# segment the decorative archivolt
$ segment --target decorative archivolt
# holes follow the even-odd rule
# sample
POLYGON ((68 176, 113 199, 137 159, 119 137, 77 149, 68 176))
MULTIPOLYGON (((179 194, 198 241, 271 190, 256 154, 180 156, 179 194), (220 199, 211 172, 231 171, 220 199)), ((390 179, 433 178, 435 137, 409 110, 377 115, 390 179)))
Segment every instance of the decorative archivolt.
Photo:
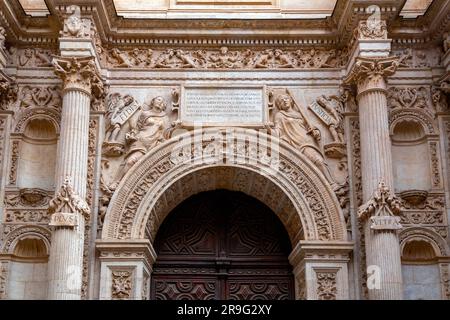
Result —
MULTIPOLYGON (((107 211, 102 238, 111 239, 144 238, 147 221, 159 198, 172 183, 195 171, 216 166, 226 166, 239 167, 262 175, 283 191, 294 207, 300 223, 298 228, 303 228, 305 240, 345 240, 347 236, 345 230, 345 222, 338 201, 325 177, 309 159, 287 144, 265 134, 241 129, 228 130, 224 128, 204 129, 199 137, 190 132, 173 138, 158 146, 141 158, 138 163, 129 170, 116 189, 107 211), (226 131, 228 144, 226 148, 218 142, 226 131), (236 159, 241 158, 242 163, 228 163, 222 159, 236 159), (253 150, 249 145, 251 140, 257 148, 253 150)), ((164 217, 154 217, 159 225, 164 217)))
POLYGON ((408 242, 414 241, 423 241, 430 244, 433 248, 437 256, 446 256, 450 253, 449 248, 446 242, 439 234, 432 230, 428 228, 422 227, 412 227, 403 229, 399 234, 400 245, 401 247, 401 253, 408 242))
POLYGON ((430 116, 430 115, 420 110, 414 110, 408 109, 410 110, 395 110, 390 113, 390 134, 393 135, 396 126, 400 123, 407 121, 411 121, 417 123, 423 130, 426 135, 432 135, 437 134, 438 130, 434 121, 430 116))
POLYGON ((60 130, 61 115, 59 111, 55 109, 51 108, 45 108, 40 107, 36 108, 28 109, 21 113, 15 125, 14 132, 19 133, 23 133, 28 123, 34 119, 45 119, 51 122, 55 129, 57 134, 59 134, 60 130))

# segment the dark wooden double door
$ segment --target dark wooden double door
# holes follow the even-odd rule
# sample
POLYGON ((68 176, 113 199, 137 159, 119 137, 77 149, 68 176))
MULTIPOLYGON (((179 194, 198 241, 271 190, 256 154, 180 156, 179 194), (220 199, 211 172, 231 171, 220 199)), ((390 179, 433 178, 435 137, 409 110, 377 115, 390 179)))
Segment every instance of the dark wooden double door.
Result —
POLYGON ((198 194, 188 199, 174 209, 161 226, 154 243, 158 257, 153 269, 151 292, 151 299, 176 300, 198 300, 219 299, 242 300, 273 300, 294 298, 294 290, 292 270, 287 258, 291 250, 290 242, 283 226, 274 213, 262 203, 242 193, 223 190, 218 190, 198 194))

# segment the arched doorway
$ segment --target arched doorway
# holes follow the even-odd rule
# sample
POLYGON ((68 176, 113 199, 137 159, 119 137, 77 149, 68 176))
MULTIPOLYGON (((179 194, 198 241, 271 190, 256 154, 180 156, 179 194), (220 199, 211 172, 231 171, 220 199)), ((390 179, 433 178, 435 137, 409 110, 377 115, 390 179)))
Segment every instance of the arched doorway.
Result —
POLYGON ((294 299, 294 279, 288 257, 292 250, 288 235, 278 217, 263 203, 243 193, 224 190, 215 190, 194 195, 177 206, 165 220, 161 226, 155 239, 154 247, 157 254, 157 259, 153 267, 151 294, 151 299, 226 299, 239 300, 294 299))

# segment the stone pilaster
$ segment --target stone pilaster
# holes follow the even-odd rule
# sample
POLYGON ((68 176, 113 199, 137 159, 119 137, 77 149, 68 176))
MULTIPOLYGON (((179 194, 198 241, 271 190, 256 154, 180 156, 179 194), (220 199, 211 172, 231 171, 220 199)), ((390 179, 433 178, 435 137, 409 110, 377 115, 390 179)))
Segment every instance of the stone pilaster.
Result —
POLYGON ((50 208, 52 215, 50 226, 53 226, 53 231, 49 265, 49 299, 80 299, 81 291, 82 264, 85 218, 89 218, 89 209, 85 203, 87 178, 89 126, 89 121, 91 94, 97 93, 101 88, 101 82, 96 71, 94 61, 92 57, 79 58, 55 57, 53 61, 56 74, 62 78, 64 84, 63 89, 63 102, 60 139, 58 149, 58 161, 56 173, 56 190, 61 190, 53 201, 55 205, 65 196, 64 201, 70 200, 86 209, 84 211, 69 202, 62 208, 50 208), (71 180, 69 185, 67 178, 71 180))
POLYGON ((348 268, 349 256, 353 249, 353 243, 349 242, 342 242, 304 241, 300 241, 289 256, 289 260, 293 268, 295 279, 295 287, 296 299, 319 300, 344 300, 349 299, 349 289, 348 268))
POLYGON ((396 196, 391 194, 389 188, 382 182, 380 182, 377 190, 371 199, 361 206, 359 212, 359 218, 365 222, 365 236, 369 241, 366 240, 366 250, 368 273, 368 279, 367 283, 369 291, 369 298, 375 300, 400 300, 403 296, 401 266, 401 255, 397 231, 402 228, 400 221, 400 217, 396 216, 400 211, 400 201, 396 196))
POLYGON ((391 144, 389 132, 388 110, 386 94, 386 87, 385 76, 393 75, 398 65, 398 59, 394 57, 389 58, 358 58, 350 74, 346 79, 346 83, 355 83, 357 87, 357 98, 359 109, 359 113, 361 137, 361 154, 363 189, 363 198, 365 202, 372 196, 382 178, 389 188, 393 188, 393 175, 391 151, 391 144))
POLYGON ((142 239, 128 240, 97 240, 96 247, 99 252, 100 262, 100 294, 99 299, 104 300, 148 300, 150 291, 150 279, 153 265, 156 260, 156 254, 149 240, 142 239))
POLYGON ((390 136, 389 131, 388 110, 386 92, 386 82, 385 77, 394 74, 398 66, 398 57, 357 57, 345 82, 349 84, 356 84, 359 111, 361 142, 361 166, 363 199, 367 204, 361 208, 360 218, 364 226, 365 244, 369 294, 369 299, 402 299, 403 294, 402 289, 401 260, 400 250, 397 232, 401 227, 399 223, 399 218, 394 216, 395 211, 388 199, 395 199, 390 193, 394 186, 390 136), (376 208, 373 217, 366 212, 367 208, 372 206, 376 208), (371 281, 376 282, 373 286, 371 281))
POLYGON ((84 232, 84 219, 89 217, 90 211, 89 207, 85 201, 73 189, 70 180, 66 178, 59 191, 49 204, 49 211, 52 214, 50 224, 54 229, 51 242, 49 266, 49 293, 48 298, 54 300, 73 300, 80 299, 81 291, 81 284, 84 232))

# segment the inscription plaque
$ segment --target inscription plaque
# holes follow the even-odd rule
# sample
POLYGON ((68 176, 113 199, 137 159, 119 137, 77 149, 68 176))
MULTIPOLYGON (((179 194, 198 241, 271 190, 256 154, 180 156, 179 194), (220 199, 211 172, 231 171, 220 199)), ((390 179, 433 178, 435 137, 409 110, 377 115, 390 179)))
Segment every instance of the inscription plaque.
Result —
POLYGON ((184 125, 221 125, 238 126, 242 125, 247 126, 262 126, 266 118, 264 87, 183 87, 183 97, 181 109, 181 120, 184 125))

